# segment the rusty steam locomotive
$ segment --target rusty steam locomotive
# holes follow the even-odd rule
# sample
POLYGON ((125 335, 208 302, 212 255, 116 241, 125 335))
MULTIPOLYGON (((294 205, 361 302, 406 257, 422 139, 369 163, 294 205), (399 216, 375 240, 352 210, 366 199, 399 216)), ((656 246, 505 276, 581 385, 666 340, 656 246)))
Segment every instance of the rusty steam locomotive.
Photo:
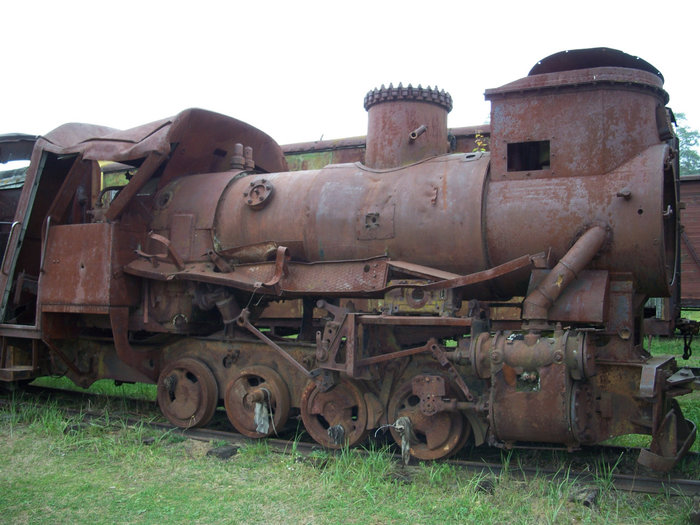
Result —
POLYGON ((677 285, 679 220, 677 148, 661 74, 647 62, 612 49, 560 52, 539 62, 526 77, 485 93, 492 105, 490 151, 458 152, 446 124, 453 103, 449 93, 419 86, 382 87, 366 94, 369 123, 363 162, 334 163, 315 170, 289 171, 281 148, 266 134, 236 119, 196 109, 127 131, 88 125, 67 124, 36 140, 22 191, 12 206, 0 276, 2 303, 0 380, 13 382, 61 372, 83 387, 99 379, 156 383, 160 408, 170 421, 182 427, 205 425, 222 403, 235 429, 251 437, 271 436, 297 415, 312 438, 326 447, 358 444, 382 424, 418 459, 440 458, 456 452, 468 441, 508 447, 539 441, 572 449, 627 433, 651 434, 652 444, 639 460, 657 469, 669 469, 694 441, 696 426, 682 415, 675 398, 699 386, 694 370, 678 367, 673 357, 652 357, 642 348, 642 314, 645 298, 669 296, 677 285), (129 180, 122 186, 103 185, 104 162, 120 163, 129 180))

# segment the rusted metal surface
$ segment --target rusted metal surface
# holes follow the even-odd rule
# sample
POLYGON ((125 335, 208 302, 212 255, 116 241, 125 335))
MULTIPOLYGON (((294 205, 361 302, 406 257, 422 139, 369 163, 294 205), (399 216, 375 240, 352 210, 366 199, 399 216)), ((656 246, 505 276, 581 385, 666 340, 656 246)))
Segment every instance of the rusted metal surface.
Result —
POLYGON ((364 390, 358 383, 345 379, 328 391, 322 392, 316 383, 310 382, 301 397, 301 415, 306 429, 316 441, 329 448, 340 448, 344 446, 353 446, 363 441, 368 434, 367 423, 367 405, 364 395, 364 390))
POLYGON ((493 387, 491 393, 492 406, 491 413, 491 420, 495 432, 505 443, 533 439, 540 442, 559 443, 570 445, 578 442, 578 436, 571 435, 571 408, 568 393, 571 387, 566 367, 560 364, 535 369, 535 377, 529 375, 525 379, 524 374, 518 375, 516 370, 507 365, 503 365, 501 370, 492 376, 493 387))
POLYGON ((123 264, 133 257, 133 253, 120 249, 121 244, 118 231, 113 224, 102 223, 96 224, 62 225, 51 226, 48 231, 40 292, 40 299, 43 311, 52 311, 57 305, 71 305, 78 310, 82 306, 125 306, 133 303, 139 295, 133 283, 126 280, 120 270, 123 264))
POLYGON ((610 67, 642 70, 653 74, 663 81, 663 76, 655 67, 639 57, 630 55, 614 49, 602 47, 598 48, 569 50, 556 53, 541 60, 530 70, 529 76, 582 69, 587 69, 593 66, 600 67, 610 67))
POLYGON ((487 199, 485 221, 492 263, 500 263, 528 250, 532 252, 551 248, 553 260, 559 260, 580 235, 598 221, 598 217, 605 216, 605 226, 611 228, 611 242, 606 245, 589 267, 619 272, 633 272, 639 288, 651 296, 665 296, 669 294, 669 284, 673 280, 675 263, 675 234, 666 233, 665 222, 672 221, 675 228, 675 216, 666 218, 661 215, 667 201, 675 201, 675 197, 662 191, 665 177, 673 176, 663 172, 663 168, 668 149, 664 143, 636 153, 628 162, 606 174, 517 180, 491 180, 487 199), (619 189, 629 187, 634 189, 634 198, 630 201, 616 196, 619 189), (518 231, 527 231, 529 235, 515 235, 512 224, 518 224, 518 231), (650 249, 639 250, 642 245, 650 249))
POLYGON ((268 178, 275 186, 275 197, 263 210, 254 210, 238 204, 249 183, 244 178, 233 181, 219 201, 214 231, 221 251, 274 239, 290 249, 292 260, 311 261, 331 261, 361 259, 387 254, 393 259, 410 262, 462 275, 485 269, 489 266, 483 246, 482 231, 481 198, 489 165, 487 154, 470 157, 459 155, 438 157, 413 166, 380 173, 356 165, 333 165, 316 172, 270 174, 268 178), (433 233, 420 245, 415 242, 415 231, 419 227, 433 233), (457 207, 468 209, 459 222, 454 222, 452 212, 457 207))
POLYGON ((437 89, 407 86, 399 84, 396 88, 392 84, 387 88, 383 86, 366 94, 364 106, 368 113, 369 124, 366 145, 365 165, 373 169, 383 170, 411 164, 433 156, 445 154, 450 150, 447 133, 447 114, 452 108, 452 100, 449 94, 437 89))
POLYGON ((683 225, 680 248, 682 284, 681 295, 681 305, 685 307, 700 308, 700 175, 680 178, 680 197, 685 206, 681 213, 681 221, 683 225))
POLYGON ((553 174, 559 177, 605 173, 609 172, 638 153, 659 142, 656 107, 666 103, 668 96, 662 88, 663 82, 658 76, 641 70, 611 67, 592 67, 587 69, 580 69, 529 76, 495 89, 486 90, 486 98, 492 102, 491 134, 501 139, 492 141, 491 148, 494 172, 500 177, 553 174), (547 158, 508 167, 508 145, 549 140, 551 149, 547 158), (582 155, 560 153, 565 152, 587 152, 582 155), (616 122, 614 127, 607 126, 607 122, 616 122), (579 115, 587 115, 583 121, 579 115))
POLYGON ((446 128, 452 97, 438 89, 388 86, 369 92, 364 103, 369 112, 368 137, 297 145, 286 150, 294 171, 288 171, 282 151, 266 134, 234 119, 194 109, 126 132, 88 125, 65 125, 37 141, 20 198, 8 200, 6 251, 0 276, 3 304, 1 379, 24 377, 21 367, 31 366, 31 374, 64 373, 82 385, 100 378, 157 382, 159 404, 166 416, 180 428, 205 424, 222 400, 232 425, 253 438, 275 434, 297 410, 309 434, 331 449, 362 442, 371 430, 386 424, 406 452, 425 460, 453 455, 469 440, 505 447, 536 441, 572 449, 630 432, 652 435, 652 448, 642 461, 662 469, 674 464, 694 439, 694 428, 670 400, 689 392, 696 379, 680 374, 674 358, 650 358, 642 349, 644 297, 676 293, 679 222, 677 153, 661 76, 649 65, 619 52, 597 49, 548 57, 525 78, 486 92, 492 104, 491 126, 457 132, 446 128), (105 185, 103 162, 120 162, 121 177, 105 185))
POLYGON ((605 227, 596 225, 585 232, 547 275, 527 296, 524 300, 522 317, 526 320, 543 320, 548 319, 548 311, 561 294, 585 267, 589 265, 594 256, 598 253, 606 239, 608 233, 605 227))
POLYGON ((63 154, 79 153, 87 160, 110 160, 127 163, 136 159, 145 159, 149 154, 172 155, 163 174, 164 183, 176 176, 229 169, 229 157, 233 152, 235 144, 242 143, 253 148, 257 166, 265 171, 281 171, 287 168, 281 150, 274 140, 264 133, 243 122, 230 117, 199 109, 188 109, 170 118, 164 119, 125 131, 105 127, 82 124, 66 124, 41 137, 36 144, 44 151, 59 151, 63 154), (173 152, 173 145, 178 145, 173 152))
POLYGON ((168 420, 180 427, 185 428, 204 426, 210 421, 216 409, 219 394, 214 376, 205 363, 197 359, 191 358, 184 358, 168 364, 159 377, 157 393, 158 404, 168 420))
POLYGON ((307 263, 288 263, 288 275, 277 283, 280 287, 269 286, 264 290, 264 284, 275 280, 276 262, 238 265, 232 273, 212 272, 213 264, 203 263, 186 264, 181 271, 173 264, 159 263, 155 267, 150 260, 143 259, 132 261, 125 269, 125 273, 160 280, 185 279, 236 287, 251 292, 268 292, 278 296, 280 291, 294 295, 306 292, 321 295, 335 295, 348 294, 352 296, 371 295, 386 288, 387 263, 386 259, 377 258, 361 261, 335 261, 327 264, 307 263))
MULTIPOLYGON (((412 423, 413 436, 410 446, 411 455, 420 459, 427 460, 436 459, 451 455, 461 448, 465 438, 464 434, 470 432, 462 413, 443 411, 430 414, 423 410, 426 395, 434 395, 439 397, 445 394, 452 394, 443 381, 443 390, 437 391, 433 389, 427 392, 425 388, 415 387, 424 383, 421 379, 425 380, 427 376, 416 376, 412 381, 402 384, 393 395, 388 409, 390 420, 395 421, 402 417, 408 417, 412 423)), ((392 427, 391 432, 397 443, 401 444, 402 436, 392 427)), ((431 376, 435 378, 440 376, 431 376)))
MULTIPOLYGON (((547 311, 548 320, 563 322, 584 322, 596 324, 601 324, 605 322, 608 306, 607 302, 609 295, 609 275, 607 271, 601 270, 584 270, 578 274, 576 279, 570 283, 558 298, 547 311)), ((533 270, 528 295, 548 272, 547 270, 533 270)))
MULTIPOLYGON (((281 146, 286 158, 289 169, 295 171, 320 169, 329 164, 354 163, 365 163, 366 136, 355 137, 335 140, 322 140, 311 142, 290 144, 281 146)), ((488 151, 488 143, 490 135, 490 124, 484 124, 480 126, 472 126, 448 128, 449 151, 469 153, 477 151, 488 151)))
MULTIPOLYGON (((0 172, 0 253, 4 253, 12 227, 15 223, 14 218, 27 168, 6 169, 0 172)), ((0 164, 20 160, 28 160, 31 156, 31 152, 37 137, 24 134, 2 134, 0 138, 0 164)))
POLYGON ((670 472, 675 465, 688 451, 696 439, 697 427, 693 422, 685 419, 676 401, 672 400, 673 407, 667 412, 659 427, 653 436, 650 449, 645 449, 640 452, 639 463, 655 471, 670 472))
POLYGON ((34 145, 38 137, 33 135, 18 133, 11 133, 9 134, 0 134, 0 164, 14 161, 30 159, 34 145))
POLYGON ((237 376, 228 383, 224 397, 225 406, 228 417, 238 431, 249 437, 259 438, 274 434, 283 429, 289 415, 290 403, 288 388, 284 381, 275 370, 264 366, 254 366, 241 370, 237 376))
POLYGON ((268 345, 276 351, 280 359, 285 360, 299 372, 307 377, 310 377, 308 370, 280 347, 280 346, 261 332, 250 323, 249 314, 248 310, 245 308, 237 320, 237 322, 240 326, 248 330, 256 337, 268 345))

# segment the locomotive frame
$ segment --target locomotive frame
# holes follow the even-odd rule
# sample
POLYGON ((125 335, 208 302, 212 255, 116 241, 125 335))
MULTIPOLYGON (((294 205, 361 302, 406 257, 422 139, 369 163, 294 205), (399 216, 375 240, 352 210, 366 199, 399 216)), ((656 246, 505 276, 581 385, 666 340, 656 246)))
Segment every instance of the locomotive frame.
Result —
POLYGON ((234 428, 251 437, 270 436, 297 414, 314 440, 329 448, 361 443, 372 429, 386 424, 401 447, 422 460, 455 454, 468 440, 505 447, 540 441, 572 449, 627 433, 651 434, 652 442, 639 461, 655 469, 669 470, 695 441, 696 425, 684 417, 675 398, 699 387, 698 370, 679 368, 672 356, 652 357, 642 348, 644 299, 671 295, 677 287, 679 228, 677 149, 661 75, 650 64, 615 50, 601 48, 556 54, 539 62, 527 77, 485 93, 492 104, 489 152, 460 153, 445 124, 453 99, 442 90, 398 85, 369 91, 365 100, 370 120, 363 162, 334 163, 318 169, 289 172, 282 149, 268 135, 236 119, 196 109, 124 132, 92 125, 65 125, 37 140, 6 244, 1 270, 0 381, 16 382, 59 372, 84 387, 101 378, 157 383, 160 409, 171 422, 182 427, 205 425, 222 402, 234 428), (101 162, 123 162, 129 181, 122 188, 103 187, 101 162), (289 323, 279 324, 280 305, 289 323), (278 337, 291 330, 296 339, 278 337))

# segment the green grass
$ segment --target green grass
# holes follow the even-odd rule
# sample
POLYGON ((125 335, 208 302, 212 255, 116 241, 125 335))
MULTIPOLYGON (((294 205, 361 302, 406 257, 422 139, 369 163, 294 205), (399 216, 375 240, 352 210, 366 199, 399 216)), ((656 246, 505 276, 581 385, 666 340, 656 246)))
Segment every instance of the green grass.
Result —
POLYGON ((683 353, 683 338, 653 338, 649 346, 645 340, 644 347, 654 355, 671 355, 675 357, 679 366, 700 367, 700 337, 696 337, 691 345, 693 350, 691 358, 687 360, 682 359, 683 353))
POLYGON ((69 379, 65 377, 42 377, 34 380, 32 384, 38 386, 57 388, 68 390, 113 396, 121 396, 125 398, 152 401, 156 401, 156 385, 140 383, 125 383, 118 385, 113 381, 108 379, 98 380, 86 389, 78 386, 69 379))
MULTIPOLYGON (((320 451, 312 460, 272 453, 264 441, 243 449, 228 462, 206 457, 205 453, 210 446, 139 426, 127 426, 114 411, 102 422, 67 417, 55 406, 41 407, 15 402, 0 410, 0 439, 4 454, 0 467, 0 504, 5 522, 12 523, 136 523, 454 523, 459 522, 512 523, 686 523, 692 507, 690 499, 622 494, 613 490, 609 474, 602 470, 593 488, 600 492, 594 510, 574 500, 581 487, 569 474, 561 481, 537 480, 523 483, 506 473, 499 476, 470 476, 447 464, 431 463, 404 471, 382 448, 370 450, 369 458, 347 449, 335 455, 320 451), (146 437, 154 438, 153 445, 143 444, 146 437)), ((155 385, 115 385, 105 379, 94 384, 88 391, 140 399, 155 400, 155 385)), ((700 345, 689 361, 682 361, 682 340, 652 340, 651 353, 676 355, 679 365, 700 366, 700 345)), ((700 424, 700 392, 679 399, 686 417, 700 424)), ((83 391, 66 379, 41 378, 34 383, 83 391)), ((649 436, 625 437, 619 444, 646 445, 649 436)), ((693 450, 700 451, 700 443, 695 443, 693 450)))
POLYGON ((681 316, 681 317, 697 321, 700 321, 700 310, 683 310, 681 316))
POLYGON ((522 483, 507 473, 497 476, 470 476, 454 466, 432 463, 405 470, 381 448, 370 449, 367 457, 347 449, 335 454, 320 452, 310 458, 272 453, 264 441, 245 448, 226 462, 205 455, 211 444, 185 440, 141 426, 128 426, 115 416, 103 421, 88 421, 80 416, 66 418, 56 406, 41 407, 16 401, 0 409, 0 436, 4 455, 0 470, 0 506, 6 523, 403 523, 686 523, 693 504, 689 499, 616 493, 604 476, 593 486, 600 494, 593 510, 571 499, 582 487, 570 476, 555 482, 540 479, 522 483), (151 446, 143 443, 146 437, 156 438, 151 446))

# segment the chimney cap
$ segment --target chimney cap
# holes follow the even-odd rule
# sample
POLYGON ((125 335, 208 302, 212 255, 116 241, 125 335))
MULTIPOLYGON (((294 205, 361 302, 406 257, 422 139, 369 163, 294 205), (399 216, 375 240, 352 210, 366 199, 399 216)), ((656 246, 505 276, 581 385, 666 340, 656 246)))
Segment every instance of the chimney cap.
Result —
POLYGON ((409 101, 433 103, 443 108, 449 113, 453 107, 451 95, 443 90, 440 91, 437 86, 434 89, 429 86, 424 88, 420 85, 414 88, 410 83, 406 88, 400 83, 396 88, 391 83, 388 88, 383 85, 379 88, 369 91, 366 95, 364 101, 364 106, 366 110, 379 103, 397 101, 409 101))

